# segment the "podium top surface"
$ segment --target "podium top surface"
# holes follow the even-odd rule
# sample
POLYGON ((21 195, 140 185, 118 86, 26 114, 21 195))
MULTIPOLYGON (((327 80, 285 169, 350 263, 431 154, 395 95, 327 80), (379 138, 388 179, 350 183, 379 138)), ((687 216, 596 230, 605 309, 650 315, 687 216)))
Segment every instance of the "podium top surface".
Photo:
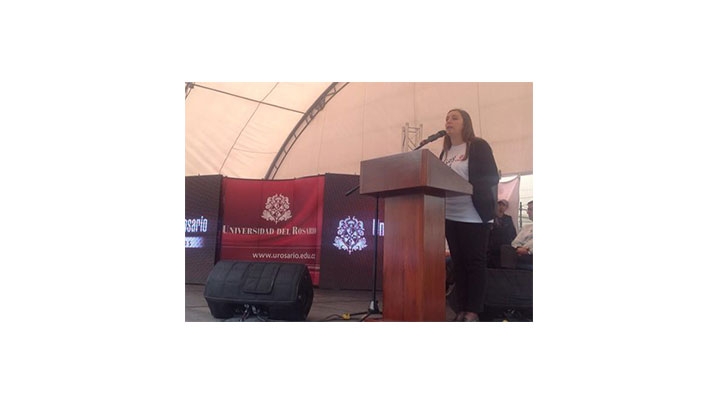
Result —
POLYGON ((472 194, 473 188, 471 184, 442 162, 426 148, 414 151, 362 161, 361 160, 360 179, 360 193, 383 196, 390 195, 418 193, 441 195, 472 194))

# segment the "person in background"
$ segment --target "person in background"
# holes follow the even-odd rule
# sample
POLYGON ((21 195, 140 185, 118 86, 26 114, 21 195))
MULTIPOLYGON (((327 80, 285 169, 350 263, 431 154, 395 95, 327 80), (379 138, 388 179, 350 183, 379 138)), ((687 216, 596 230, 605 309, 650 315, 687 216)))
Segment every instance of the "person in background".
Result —
POLYGON ((453 265, 458 307, 455 321, 479 321, 484 306, 486 283, 487 251, 491 224, 495 217, 499 176, 492 150, 488 142, 475 136, 470 116, 465 110, 453 109, 446 114, 444 143, 440 159, 454 171, 469 182, 473 187, 472 195, 451 196, 446 198, 446 218, 445 227, 446 237, 453 265))
POLYGON ((490 236, 488 252, 488 268, 500 268, 500 254, 501 246, 511 244, 517 234, 513 218, 505 213, 509 205, 507 200, 502 199, 498 201, 497 208, 497 212, 490 232, 490 236))
MULTIPOLYGON (((519 234, 513 240, 510 245, 506 245, 501 248, 501 266, 507 268, 522 268, 532 270, 533 260, 533 224, 532 222, 523 226, 519 234)), ((533 221, 533 200, 527 204, 527 213, 530 220, 533 221)))

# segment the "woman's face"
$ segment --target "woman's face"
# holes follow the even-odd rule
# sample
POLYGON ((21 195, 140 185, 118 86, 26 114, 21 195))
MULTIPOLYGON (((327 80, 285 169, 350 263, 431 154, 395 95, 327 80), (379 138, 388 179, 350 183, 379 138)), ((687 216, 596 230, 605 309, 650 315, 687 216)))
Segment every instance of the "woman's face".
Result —
POLYGON ((463 119, 459 111, 454 111, 454 110, 447 113, 445 127, 448 135, 455 136, 461 136, 463 128, 463 119))

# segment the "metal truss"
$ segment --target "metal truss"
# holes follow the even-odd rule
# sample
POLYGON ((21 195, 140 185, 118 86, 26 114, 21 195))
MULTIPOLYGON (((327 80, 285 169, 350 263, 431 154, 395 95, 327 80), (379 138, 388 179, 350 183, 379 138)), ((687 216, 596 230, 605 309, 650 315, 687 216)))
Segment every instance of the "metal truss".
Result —
POLYGON ((405 123, 404 127, 402 129, 402 152, 412 151, 417 147, 420 142, 422 138, 423 127, 420 123, 418 127, 410 127, 409 123, 405 123))

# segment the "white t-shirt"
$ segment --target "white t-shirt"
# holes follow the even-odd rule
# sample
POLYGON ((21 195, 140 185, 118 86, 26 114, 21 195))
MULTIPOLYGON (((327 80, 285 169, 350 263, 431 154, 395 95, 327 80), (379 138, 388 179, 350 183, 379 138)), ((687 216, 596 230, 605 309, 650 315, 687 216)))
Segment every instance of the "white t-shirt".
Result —
MULTIPOLYGON (((472 197, 469 195, 461 195, 459 196, 452 196, 446 197, 445 215, 446 219, 460 222, 473 223, 483 223, 472 202, 472 197)), ((467 181, 469 177, 468 159, 461 160, 465 154, 466 150, 466 144, 462 143, 451 147, 443 157, 443 162, 467 181)))
POLYGON ((533 251, 533 225, 534 224, 530 223, 523 226, 519 234, 517 234, 516 238, 511 242, 511 246, 515 248, 519 247, 523 247, 528 248, 530 255, 533 251))

